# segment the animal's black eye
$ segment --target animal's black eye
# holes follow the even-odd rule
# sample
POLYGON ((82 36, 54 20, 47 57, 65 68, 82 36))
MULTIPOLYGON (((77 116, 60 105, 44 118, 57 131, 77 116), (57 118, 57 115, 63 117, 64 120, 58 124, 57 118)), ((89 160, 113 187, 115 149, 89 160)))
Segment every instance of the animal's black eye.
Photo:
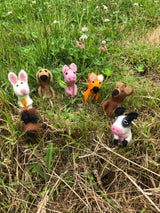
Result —
POLYGON ((95 81, 92 81, 92 83, 95 83, 95 81))
POLYGON ((19 87, 18 83, 16 86, 17 87, 19 87))
POLYGON ((20 83, 23 84, 23 82, 20 83))
POLYGON ((68 75, 67 71, 65 74, 66 75, 68 75))
POLYGON ((124 93, 124 90, 121 90, 122 93, 124 93))
POLYGON ((124 119, 122 120, 122 124, 124 127, 128 127, 129 125, 128 121, 126 120, 128 119, 124 119))
POLYGON ((102 82, 99 82, 100 85, 102 82))
POLYGON ((76 72, 72 72, 75 74, 76 74, 76 72))
POLYGON ((42 72, 42 70, 38 71, 41 72, 42 72))
POLYGON ((47 72, 47 70, 44 71, 47 72))

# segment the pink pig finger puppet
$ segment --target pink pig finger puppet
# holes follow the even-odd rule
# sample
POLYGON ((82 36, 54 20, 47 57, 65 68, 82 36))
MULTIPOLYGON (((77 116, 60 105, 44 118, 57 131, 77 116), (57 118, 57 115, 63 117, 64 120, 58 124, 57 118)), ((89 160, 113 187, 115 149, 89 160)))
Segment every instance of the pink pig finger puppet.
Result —
POLYGON ((76 83, 76 76, 77 68, 76 64, 73 63, 69 65, 69 67, 66 65, 63 66, 62 70, 64 77, 64 81, 67 83, 67 87, 65 89, 65 93, 71 97, 74 98, 77 94, 78 91, 76 83))
POLYGON ((32 105, 33 101, 29 96, 29 92, 30 92, 29 88, 28 81, 27 73, 23 70, 21 70, 18 75, 18 79, 17 76, 12 72, 11 71, 8 75, 8 78, 11 83, 13 87, 14 92, 18 97, 18 104, 21 108, 22 109, 27 109, 32 108, 32 105))
POLYGON ((115 120, 111 128, 112 132, 114 135, 114 145, 118 145, 118 141, 119 142, 125 147, 129 144, 130 144, 132 140, 131 125, 132 120, 137 118, 138 116, 139 115, 135 112, 130 112, 129 114, 123 115, 125 108, 123 107, 118 107, 115 111, 115 120))

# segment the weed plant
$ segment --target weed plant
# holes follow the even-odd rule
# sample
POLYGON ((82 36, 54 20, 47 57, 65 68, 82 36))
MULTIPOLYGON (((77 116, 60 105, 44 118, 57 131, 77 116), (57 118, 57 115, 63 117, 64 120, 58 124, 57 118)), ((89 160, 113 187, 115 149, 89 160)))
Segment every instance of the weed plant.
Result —
POLYGON ((138 212, 155 213, 160 212, 160 116, 160 48, 160 22, 159 18, 160 10, 159 1, 143 0, 117 0, 107 1, 99 0, 95 1, 91 0, 78 1, 64 0, 45 1, 41 0, 1 0, 0 5, 0 140, 0 212, 8 213, 19 212, 33 213, 60 212, 105 212, 109 213, 118 212, 125 213, 138 212), (134 88, 134 93, 123 102, 126 112, 135 111, 139 113, 139 118, 133 122, 133 144, 125 148, 113 146, 113 137, 110 127, 113 121, 101 110, 101 104, 110 97, 114 86, 119 80, 134 88), (8 80, 8 73, 12 71, 17 74, 23 68, 28 74, 30 94, 34 102, 34 107, 38 110, 43 137, 34 143, 26 138, 20 120, 17 99, 8 80), (53 87, 57 97, 52 100, 38 98, 38 86, 36 82, 36 72, 41 68, 47 68, 53 73, 54 81, 53 87), (62 69, 64 63, 68 65, 73 62, 78 66, 77 78, 78 94, 74 99, 67 98, 64 93, 65 84, 63 80, 62 69), (91 101, 84 103, 84 92, 87 88, 88 76, 92 72, 104 75, 105 79, 101 88, 99 100, 95 103, 91 101), (106 42, 106 51, 100 51, 102 41, 106 42), (81 41, 85 48, 79 48, 76 41, 81 41), (82 27, 87 27, 86 32, 82 32, 82 27))

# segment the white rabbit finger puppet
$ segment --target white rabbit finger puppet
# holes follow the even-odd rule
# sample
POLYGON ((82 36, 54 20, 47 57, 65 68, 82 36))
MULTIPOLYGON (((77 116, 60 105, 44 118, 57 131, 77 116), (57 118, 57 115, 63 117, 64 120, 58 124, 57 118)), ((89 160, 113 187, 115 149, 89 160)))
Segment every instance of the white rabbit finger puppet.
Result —
POLYGON ((112 132, 114 135, 114 145, 118 145, 118 141, 119 142, 125 147, 129 144, 130 144, 132 140, 131 125, 132 120, 137 118, 138 117, 138 113, 134 112, 131 112, 125 115, 123 115, 125 108, 123 107, 118 107, 115 111, 115 120, 111 128, 112 132))
POLYGON ((32 108, 32 105, 33 101, 29 96, 29 92, 30 92, 29 88, 28 81, 27 73, 23 70, 21 70, 18 75, 18 79, 17 76, 12 72, 11 71, 8 75, 8 78, 11 83, 13 87, 14 92, 18 97, 18 104, 21 108, 26 109, 32 108))

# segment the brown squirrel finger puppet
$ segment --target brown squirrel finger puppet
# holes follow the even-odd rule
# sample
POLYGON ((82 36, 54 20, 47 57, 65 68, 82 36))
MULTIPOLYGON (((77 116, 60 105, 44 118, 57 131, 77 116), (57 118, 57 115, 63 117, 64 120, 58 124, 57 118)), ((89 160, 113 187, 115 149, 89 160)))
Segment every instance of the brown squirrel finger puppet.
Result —
POLYGON ((55 97, 55 93, 53 89, 50 84, 53 83, 53 76, 51 72, 49 70, 45 69, 40 69, 37 73, 36 75, 37 83, 41 85, 39 86, 38 90, 38 93, 40 97, 50 98, 54 97, 53 98, 55 97))
POLYGON ((102 109, 105 110, 106 114, 111 117, 114 117, 114 113, 116 109, 117 108, 122 106, 122 103, 125 98, 133 93, 134 91, 132 87, 125 87, 125 84, 121 82, 117 82, 119 83, 116 83, 114 90, 112 91, 112 95, 111 99, 110 99, 106 101, 102 104, 102 109))
POLYGON ((39 126, 38 119, 39 121, 38 114, 35 108, 31 108, 29 109, 25 109, 20 112, 21 120, 23 121, 23 125, 25 132, 25 134, 31 138, 36 138, 36 137, 41 135, 41 130, 40 132, 39 126))

